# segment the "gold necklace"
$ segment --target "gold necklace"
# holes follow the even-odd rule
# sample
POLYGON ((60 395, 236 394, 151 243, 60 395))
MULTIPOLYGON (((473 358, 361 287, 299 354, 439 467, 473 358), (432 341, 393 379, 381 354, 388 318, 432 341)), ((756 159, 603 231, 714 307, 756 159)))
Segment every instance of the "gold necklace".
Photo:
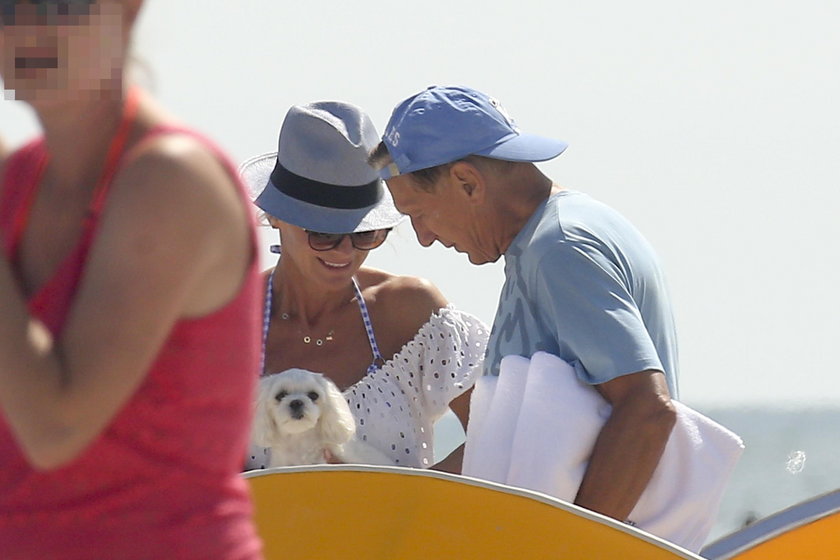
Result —
MULTIPOLYGON (((275 267, 270 276, 268 281, 267 288, 269 295, 269 313, 273 313, 275 304, 273 296, 274 280, 274 274, 277 268, 275 267)), ((316 338, 314 341, 316 346, 322 346, 327 342, 333 341, 334 337, 334 329, 332 329, 322 338, 316 338)), ((309 335, 303 335, 301 340, 307 345, 313 343, 313 338, 309 335)), ((291 318, 288 312, 281 312, 280 316, 282 320, 287 321, 291 318)), ((276 251, 272 246, 272 252, 278 252, 279 254, 279 245, 276 251)), ((297 327, 298 335, 302 334, 301 330, 297 327)))
MULTIPOLYGON (((332 329, 322 338, 315 338, 314 342, 316 346, 323 346, 327 342, 333 341, 334 337, 334 329, 332 329)), ((313 338, 309 335, 304 335, 301 340, 306 344, 310 344, 313 342, 313 338)), ((290 317, 288 313, 283 312, 280 319, 288 321, 290 317)), ((298 330, 298 334, 302 334, 299 328, 298 330)))

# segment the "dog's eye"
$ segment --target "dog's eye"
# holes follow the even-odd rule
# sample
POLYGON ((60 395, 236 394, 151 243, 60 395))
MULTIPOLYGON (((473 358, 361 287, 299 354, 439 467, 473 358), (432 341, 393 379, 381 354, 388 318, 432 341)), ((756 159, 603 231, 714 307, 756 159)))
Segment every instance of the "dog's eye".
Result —
POLYGON ((281 391, 275 396, 275 400, 280 401, 287 396, 287 392, 283 391, 281 391))
POLYGON ((309 397, 312 402, 313 400, 313 402, 317 400, 319 396, 317 392, 312 391, 310 392, 309 392, 307 396, 309 397))

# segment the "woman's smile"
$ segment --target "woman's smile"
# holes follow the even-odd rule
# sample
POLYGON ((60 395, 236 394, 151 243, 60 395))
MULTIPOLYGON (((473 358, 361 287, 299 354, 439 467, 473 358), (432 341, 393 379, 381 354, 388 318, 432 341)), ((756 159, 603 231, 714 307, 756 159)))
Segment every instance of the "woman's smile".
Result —
POLYGON ((318 258, 319 261, 327 267, 333 269, 344 269, 350 267, 352 264, 352 262, 347 262, 343 263, 328 261, 324 259, 318 258))

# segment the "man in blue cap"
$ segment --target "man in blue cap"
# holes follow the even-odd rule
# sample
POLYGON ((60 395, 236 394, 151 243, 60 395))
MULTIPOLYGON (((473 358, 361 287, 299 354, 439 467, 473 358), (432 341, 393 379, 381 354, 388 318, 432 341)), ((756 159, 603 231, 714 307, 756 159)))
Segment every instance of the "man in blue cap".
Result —
POLYGON ((539 350, 555 354, 573 366, 579 379, 595 387, 613 408, 597 439, 574 503, 620 520, 626 521, 657 466, 677 416, 671 397, 676 397, 677 361, 676 333, 666 284, 655 253, 640 233, 620 214, 585 194, 559 187, 533 164, 559 156, 566 148, 565 142, 522 133, 497 100, 471 88, 434 86, 408 98, 395 108, 371 162, 385 179, 398 209, 409 216, 421 245, 429 246, 436 241, 466 254, 473 265, 494 262, 504 255, 506 277, 486 354, 485 374, 498 375, 501 359, 508 354, 530 357, 539 350))

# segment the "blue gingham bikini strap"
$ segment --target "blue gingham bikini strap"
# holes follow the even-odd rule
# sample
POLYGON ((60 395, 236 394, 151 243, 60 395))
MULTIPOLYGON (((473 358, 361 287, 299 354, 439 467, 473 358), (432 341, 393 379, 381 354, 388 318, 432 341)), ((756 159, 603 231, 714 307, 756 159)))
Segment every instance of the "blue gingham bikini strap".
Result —
MULTIPOLYGON (((273 283, 276 266, 271 272, 266 283, 266 289, 264 299, 263 327, 262 332, 261 357, 259 373, 260 377, 265 372, 266 352, 267 339, 270 325, 273 294, 273 283)), ((279 253, 279 246, 272 246, 270 251, 279 253)))
MULTIPOLYGON (((367 369, 367 373, 371 373, 378 369, 377 362, 379 361, 384 362, 376 341, 372 325, 367 307, 356 278, 352 277, 352 283, 357 301, 362 317, 368 339, 374 359, 367 369)), ((266 347, 268 334, 270 325, 273 294, 274 275, 276 270, 276 266, 271 272, 266 283, 266 291, 264 301, 264 306, 262 340, 261 353, 260 374, 261 376, 265 369, 266 347)), ((272 253, 280 254, 280 248, 277 244, 270 248, 272 253)))
POLYGON ((369 374, 375 372, 378 368, 377 361, 385 362, 383 358, 377 344, 369 314, 366 304, 355 276, 354 275, 352 282, 364 324, 366 332, 371 349, 374 358, 372 362, 368 367, 367 372, 369 374))

